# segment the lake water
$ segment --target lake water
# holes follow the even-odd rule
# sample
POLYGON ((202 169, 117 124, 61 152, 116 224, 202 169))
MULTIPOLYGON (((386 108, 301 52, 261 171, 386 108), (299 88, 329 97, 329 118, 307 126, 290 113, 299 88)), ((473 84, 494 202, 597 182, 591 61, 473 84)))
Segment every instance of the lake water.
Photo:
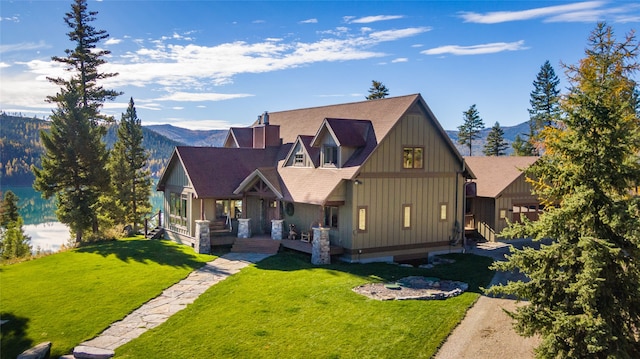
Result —
MULTIPOLYGON (((42 198, 40 193, 36 191, 31 187, 24 187, 2 186, 2 192, 10 190, 18 196, 19 200, 19 211, 25 223, 23 227, 25 234, 31 237, 31 245, 34 252, 39 248, 44 251, 48 251, 55 252, 59 251, 62 245, 67 245, 71 236, 68 226, 57 221, 55 213, 56 208, 55 203, 55 197, 48 200, 42 198)), ((151 203, 153 207, 153 212, 157 212, 162 207, 162 197, 161 192, 153 192, 151 199, 151 203)), ((154 183, 152 188, 156 188, 154 183)))

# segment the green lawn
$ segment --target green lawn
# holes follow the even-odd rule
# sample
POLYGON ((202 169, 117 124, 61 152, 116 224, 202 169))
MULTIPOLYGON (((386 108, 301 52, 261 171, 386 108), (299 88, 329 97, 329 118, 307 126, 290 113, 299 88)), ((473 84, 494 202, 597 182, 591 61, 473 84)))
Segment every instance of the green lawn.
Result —
POLYGON ((68 353, 78 344, 97 335, 112 323, 122 318, 148 300, 160 294, 163 290, 185 277, 192 271, 216 257, 194 254, 193 249, 166 241, 152 241, 138 239, 100 243, 18 264, 0 266, 0 318, 10 320, 1 327, 0 358, 14 358, 25 349, 44 341, 52 341, 52 358, 68 353))
POLYGON ((281 253, 244 270, 211 288, 194 303, 172 317, 164 324, 144 334, 139 338, 116 350, 117 358, 427 358, 431 357, 479 295, 479 286, 487 286, 493 273, 487 268, 492 259, 470 255, 450 255, 458 261, 454 264, 439 266, 431 270, 408 268, 384 264, 337 264, 317 268, 310 264, 308 255, 281 253), (454 298, 442 301, 395 301, 381 302, 363 297, 352 291, 353 287, 371 281, 391 281, 408 275, 421 275, 460 280, 470 283, 470 291, 454 298))

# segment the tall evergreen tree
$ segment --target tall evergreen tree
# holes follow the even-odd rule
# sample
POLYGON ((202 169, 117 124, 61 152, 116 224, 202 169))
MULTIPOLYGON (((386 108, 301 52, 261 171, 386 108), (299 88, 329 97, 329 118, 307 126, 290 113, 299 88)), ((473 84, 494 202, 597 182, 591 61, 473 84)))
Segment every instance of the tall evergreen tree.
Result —
POLYGON ((472 146, 473 140, 480 137, 480 132, 484 127, 484 123, 480 116, 475 104, 468 109, 469 110, 463 112, 464 123, 458 127, 458 142, 462 145, 467 145, 469 149, 469 156, 473 155, 472 154, 472 146))
POLYGON ((504 139, 504 132, 500 126, 499 122, 496 122, 489 133, 487 137, 487 141, 483 150, 483 153, 487 156, 502 156, 506 154, 506 150, 508 147, 508 143, 504 139))
POLYGON ((541 132, 545 127, 552 126, 560 120, 560 91, 558 88, 560 81, 556 75, 554 70, 548 59, 541 67, 533 83, 534 88, 530 94, 530 103, 531 107, 528 111, 530 116, 529 125, 530 131, 528 135, 528 139, 529 145, 522 149, 530 151, 527 155, 539 155, 538 145, 541 139, 539 137, 541 132))
POLYGON ((117 132, 117 140, 114 145, 109 163, 112 182, 115 192, 115 197, 120 208, 124 209, 123 217, 115 220, 124 224, 132 224, 135 231, 145 216, 150 213, 151 207, 149 199, 151 187, 151 174, 147 167, 148 154, 143 147, 143 136, 141 122, 137 115, 133 98, 131 98, 126 112, 122 116, 117 132))
POLYGON ((495 269, 512 270, 517 268, 532 280, 525 282, 510 282, 505 286, 492 287, 489 291, 494 294, 510 294, 530 302, 511 313, 517 322, 516 329, 523 335, 540 334, 542 342, 537 351, 538 357, 605 358, 640 358, 640 197, 631 193, 632 186, 640 176, 640 119, 637 112, 636 83, 633 79, 640 67, 637 61, 638 44, 633 35, 628 35, 623 42, 617 42, 612 29, 600 22, 590 35, 586 56, 576 65, 566 66, 571 88, 561 107, 564 114, 561 127, 544 129, 545 154, 526 171, 536 193, 547 206, 538 221, 511 225, 503 234, 514 237, 552 238, 552 243, 537 250, 526 249, 514 252, 506 262, 493 264, 495 269))
POLYGON ((107 159, 107 152, 104 144, 101 140, 101 132, 98 126, 92 126, 81 106, 81 97, 75 88, 61 90, 60 96, 65 102, 58 102, 58 109, 54 110, 51 116, 51 128, 49 133, 41 130, 41 138, 45 151, 41 159, 41 168, 33 168, 35 176, 34 188, 42 193, 43 197, 49 198, 55 195, 57 200, 57 207, 56 214, 60 222, 67 224, 75 235, 76 242, 81 242, 84 231, 91 229, 97 220, 96 206, 100 193, 109 185, 109 174, 104 164, 107 159))
POLYGON ((385 98, 389 95, 389 91, 383 83, 378 81, 373 80, 372 82, 372 86, 368 89, 369 95, 365 98, 368 100, 380 99, 385 98))
POLYGON ((61 222, 69 224, 76 235, 76 241, 80 241, 88 222, 94 233, 98 232, 97 200, 101 191, 106 191, 108 184, 108 178, 105 167, 107 158, 102 136, 106 130, 99 124, 110 119, 99 112, 105 100, 112 100, 121 93, 105 89, 98 82, 118 74, 99 72, 98 67, 105 63, 104 56, 108 55, 109 51, 97 49, 97 44, 108 37, 107 31, 95 29, 91 24, 98 12, 88 11, 85 0, 74 0, 71 12, 65 14, 64 21, 72 29, 67 35, 76 45, 74 50, 65 49, 66 57, 53 57, 52 60, 64 64, 72 76, 65 78, 48 78, 53 83, 61 87, 55 96, 47 96, 47 101, 57 104, 52 123, 51 135, 41 133, 45 151, 42 162, 42 169, 34 169, 35 176, 34 189, 42 191, 46 199, 56 194, 58 201, 57 215, 61 222))
MULTIPOLYGON (((106 89, 98 82, 118 75, 115 73, 106 73, 98 71, 98 67, 106 63, 104 57, 109 55, 111 51, 96 48, 98 44, 109 37, 108 33, 104 30, 96 30, 90 23, 96 20, 97 12, 88 10, 86 0, 74 0, 71 12, 65 13, 64 21, 71 30, 67 35, 72 42, 76 45, 75 49, 65 49, 66 57, 53 56, 52 60, 65 65, 67 71, 72 73, 71 78, 48 78, 48 80, 62 88, 74 87, 81 97, 80 107, 90 121, 95 125, 103 121, 112 122, 111 118, 99 112, 105 101, 114 99, 121 93, 114 90, 106 89)), ((47 97, 48 102, 64 102, 63 95, 59 93, 54 96, 47 97)))

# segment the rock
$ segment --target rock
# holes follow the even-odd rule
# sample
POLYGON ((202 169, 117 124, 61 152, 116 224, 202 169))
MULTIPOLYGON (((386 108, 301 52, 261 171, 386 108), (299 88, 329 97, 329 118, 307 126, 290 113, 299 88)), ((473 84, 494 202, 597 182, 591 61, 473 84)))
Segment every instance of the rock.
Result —
POLYGON ((17 359, 48 359, 50 356, 50 351, 52 344, 51 342, 43 342, 34 347, 30 348, 18 355, 17 359))
POLYGON ((75 359, 108 359, 112 358, 116 353, 112 350, 98 348, 87 346, 78 346, 74 348, 73 355, 75 359))

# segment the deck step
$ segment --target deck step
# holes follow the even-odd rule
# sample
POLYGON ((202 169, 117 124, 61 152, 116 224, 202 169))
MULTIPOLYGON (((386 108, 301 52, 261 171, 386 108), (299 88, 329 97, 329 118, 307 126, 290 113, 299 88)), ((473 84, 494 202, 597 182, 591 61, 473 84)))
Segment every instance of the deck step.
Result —
POLYGON ((234 242, 230 252, 255 253, 272 254, 276 254, 280 247, 280 241, 269 239, 237 238, 234 242))

